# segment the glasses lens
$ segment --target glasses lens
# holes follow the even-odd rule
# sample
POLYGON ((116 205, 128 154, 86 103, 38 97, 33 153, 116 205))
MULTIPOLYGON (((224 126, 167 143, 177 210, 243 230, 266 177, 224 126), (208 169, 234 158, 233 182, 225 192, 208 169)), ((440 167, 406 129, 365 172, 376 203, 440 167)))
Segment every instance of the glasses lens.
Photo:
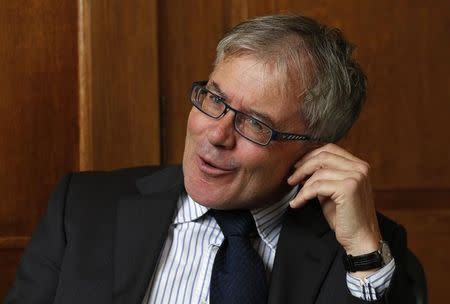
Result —
POLYGON ((236 113, 235 122, 235 126, 237 131, 243 136, 252 141, 262 145, 266 145, 271 140, 272 132, 270 128, 258 120, 248 115, 241 113, 236 113))
POLYGON ((200 86, 197 86, 193 89, 191 99, 195 106, 200 110, 206 114, 212 117, 217 118, 222 115, 226 107, 223 102, 223 98, 212 93, 200 86))

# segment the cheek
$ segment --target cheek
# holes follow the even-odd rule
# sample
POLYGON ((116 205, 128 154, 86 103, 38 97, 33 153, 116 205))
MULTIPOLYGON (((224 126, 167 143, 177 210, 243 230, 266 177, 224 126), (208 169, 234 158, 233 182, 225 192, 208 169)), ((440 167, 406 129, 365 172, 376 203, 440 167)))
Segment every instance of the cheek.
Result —
MULTIPOLYGON (((279 171, 277 167, 278 158, 269 150, 265 147, 257 147, 251 146, 251 149, 242 149, 240 155, 236 157, 240 159, 242 167, 245 173, 243 174, 249 183, 266 184, 270 180, 272 180, 275 176, 279 176, 279 171)), ((249 145, 253 145, 252 143, 248 143, 249 145)), ((247 142, 244 143, 247 145, 247 142)))
POLYGON ((279 149, 285 147, 277 147, 277 149, 271 149, 269 148, 263 156, 259 156, 261 161, 260 165, 257 169, 260 174, 260 178, 264 178, 266 182, 271 183, 273 182, 278 183, 285 180, 291 172, 294 164, 296 163, 299 153, 298 151, 288 151, 285 149, 279 149))
POLYGON ((191 111, 190 111, 187 123, 187 128, 191 130, 194 133, 203 131, 211 120, 206 114, 204 114, 194 107, 192 107, 191 111))
POLYGON ((196 126, 193 111, 192 109, 191 111, 188 118, 187 125, 185 141, 185 144, 183 158, 183 163, 185 163, 190 157, 193 151, 194 147, 194 136, 196 132, 196 126))
POLYGON ((196 132, 193 131, 195 131, 197 127, 196 124, 197 120, 195 118, 194 108, 192 108, 189 114, 187 124, 187 135, 191 135, 191 134, 196 132))
POLYGON ((197 113, 195 113, 195 109, 193 108, 190 113, 188 118, 187 125, 185 143, 185 148, 186 150, 193 145, 193 141, 196 139, 194 138, 200 134, 201 134, 201 129, 202 129, 200 121, 201 120, 197 117, 197 113))

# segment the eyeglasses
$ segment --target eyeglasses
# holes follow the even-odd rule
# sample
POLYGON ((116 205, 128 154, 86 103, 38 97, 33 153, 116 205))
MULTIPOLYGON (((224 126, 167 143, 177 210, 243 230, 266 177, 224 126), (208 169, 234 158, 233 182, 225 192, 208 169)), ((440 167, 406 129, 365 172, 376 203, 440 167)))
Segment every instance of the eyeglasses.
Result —
POLYGON ((303 140, 301 141, 313 140, 307 135, 295 134, 276 131, 260 120, 233 108, 225 102, 224 98, 212 92, 206 88, 207 81, 201 81, 192 83, 191 101, 196 108, 208 116, 215 119, 220 119, 230 110, 234 112, 234 128, 239 134, 248 140, 259 145, 266 146, 273 140, 281 141, 294 140, 303 140))

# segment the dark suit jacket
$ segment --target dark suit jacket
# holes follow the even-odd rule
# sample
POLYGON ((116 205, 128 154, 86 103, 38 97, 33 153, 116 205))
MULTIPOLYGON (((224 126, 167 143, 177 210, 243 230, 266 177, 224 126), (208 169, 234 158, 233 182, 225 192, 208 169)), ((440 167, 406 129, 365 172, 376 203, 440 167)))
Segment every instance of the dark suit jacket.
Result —
MULTIPOLYGON (((48 211, 39 225, 26 249, 17 272, 16 280, 6 299, 6 303, 96 303, 141 303, 155 268, 172 220, 178 197, 183 189, 183 177, 180 167, 149 167, 126 169, 113 172, 91 172, 71 174, 64 177, 55 190, 50 200, 48 211)), ((336 240, 333 232, 328 225, 317 202, 312 202, 298 210, 289 209, 286 213, 280 237, 270 283, 269 302, 274 304, 283 303, 364 303, 350 295, 347 289, 342 259, 343 250, 336 240)), ((384 240, 388 241, 396 261, 396 271, 390 287, 383 301, 391 303, 412 303, 403 264, 406 247, 404 229, 381 215, 379 220, 384 240)))

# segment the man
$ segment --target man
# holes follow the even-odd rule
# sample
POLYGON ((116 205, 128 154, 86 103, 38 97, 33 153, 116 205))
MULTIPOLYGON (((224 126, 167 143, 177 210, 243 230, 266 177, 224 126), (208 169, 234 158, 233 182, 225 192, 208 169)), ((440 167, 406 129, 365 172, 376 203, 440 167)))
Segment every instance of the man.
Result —
POLYGON ((325 27, 306 17, 290 16, 267 16, 244 22, 228 33, 218 45, 215 66, 208 80, 193 83, 191 100, 193 105, 188 121, 182 171, 180 167, 126 169, 114 172, 98 172, 71 174, 64 178, 54 192, 47 213, 26 250, 6 303, 342 303, 361 303, 366 301, 392 303, 412 303, 404 266, 406 247, 404 229, 375 212, 369 177, 369 165, 333 143, 346 134, 357 117, 365 99, 366 81, 363 73, 351 57, 352 48, 338 30, 325 27))

